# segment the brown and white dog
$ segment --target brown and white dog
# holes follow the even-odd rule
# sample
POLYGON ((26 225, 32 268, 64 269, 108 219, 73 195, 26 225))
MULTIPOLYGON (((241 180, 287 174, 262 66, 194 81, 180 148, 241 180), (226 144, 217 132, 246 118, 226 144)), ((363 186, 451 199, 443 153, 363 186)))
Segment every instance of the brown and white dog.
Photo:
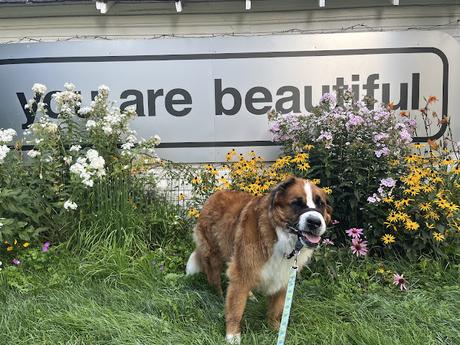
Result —
POLYGON ((257 197, 244 192, 230 191, 221 191, 214 194, 204 204, 194 231, 194 239, 196 243, 196 250, 191 254, 186 267, 187 275, 204 271, 210 284, 215 286, 219 294, 223 295, 220 275, 224 265, 228 264, 227 274, 229 281, 226 298, 226 341, 236 344, 240 344, 240 323, 248 297, 253 289, 266 294, 269 299, 267 316, 270 324, 275 328, 279 327, 290 269, 294 262, 294 258, 287 259, 287 255, 293 251, 298 238, 288 227, 294 227, 299 231, 305 244, 296 258, 299 269, 306 264, 326 229, 326 224, 330 222, 332 210, 328 203, 327 197, 323 190, 306 180, 294 177, 290 177, 276 186, 268 195, 257 197))

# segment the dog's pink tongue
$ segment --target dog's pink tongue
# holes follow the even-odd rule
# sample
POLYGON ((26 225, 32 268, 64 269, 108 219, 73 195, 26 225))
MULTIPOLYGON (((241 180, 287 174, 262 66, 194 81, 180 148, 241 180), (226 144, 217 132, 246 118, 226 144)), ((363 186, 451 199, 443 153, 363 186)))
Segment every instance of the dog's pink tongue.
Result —
POLYGON ((306 232, 305 236, 309 242, 314 243, 312 244, 320 243, 318 242, 322 239, 321 238, 320 236, 317 236, 307 233, 306 232))

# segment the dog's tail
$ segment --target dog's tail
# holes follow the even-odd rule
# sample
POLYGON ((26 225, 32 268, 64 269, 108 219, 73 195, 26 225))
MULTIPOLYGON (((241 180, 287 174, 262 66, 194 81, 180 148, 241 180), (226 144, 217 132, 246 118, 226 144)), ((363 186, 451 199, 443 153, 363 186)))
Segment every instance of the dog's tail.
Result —
POLYGON ((202 270, 199 255, 195 250, 190 256, 187 263, 186 268, 186 275, 192 275, 197 273, 202 272, 202 270))

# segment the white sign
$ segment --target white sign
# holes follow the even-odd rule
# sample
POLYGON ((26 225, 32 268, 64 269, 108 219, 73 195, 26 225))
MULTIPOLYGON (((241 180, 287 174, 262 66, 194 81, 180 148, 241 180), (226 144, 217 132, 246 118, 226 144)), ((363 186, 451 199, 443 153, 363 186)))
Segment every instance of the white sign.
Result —
MULTIPOLYGON (((457 41, 442 32, 393 32, 389 33, 356 33, 344 34, 198 38, 174 38, 151 40, 83 41, 0 45, 0 128, 12 127, 19 131, 27 127, 33 120, 23 108, 27 99, 32 97, 31 86, 37 82, 47 85, 49 91, 45 98, 50 116, 54 116, 53 92, 60 90, 65 82, 73 82, 88 104, 100 84, 108 85, 112 91, 111 96, 122 108, 135 104, 139 116, 131 126, 143 137, 159 134, 163 143, 158 151, 163 158, 185 162, 222 161, 229 149, 239 147, 241 151, 254 148, 267 159, 273 159, 279 150, 271 141, 266 113, 273 108, 284 113, 310 111, 323 93, 351 86, 355 93, 361 96, 370 95, 386 103, 392 101, 397 109, 414 112, 424 106, 424 97, 435 96, 439 99, 434 108, 438 113, 451 116, 456 140, 460 138, 460 120, 456 113, 459 108, 460 47, 457 41)), ((443 135, 443 127, 433 137, 443 135)))

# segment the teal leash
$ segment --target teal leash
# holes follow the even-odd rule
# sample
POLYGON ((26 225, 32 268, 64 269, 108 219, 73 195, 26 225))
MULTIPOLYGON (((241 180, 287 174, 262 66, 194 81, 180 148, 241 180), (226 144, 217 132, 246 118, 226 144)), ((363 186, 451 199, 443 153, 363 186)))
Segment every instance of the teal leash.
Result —
POLYGON ((285 341, 290 314, 291 307, 293 299, 293 295, 296 281, 296 277, 298 269, 297 264, 297 257, 296 255, 294 264, 291 268, 285 299, 284 307, 278 335, 277 345, 284 345, 285 341))

